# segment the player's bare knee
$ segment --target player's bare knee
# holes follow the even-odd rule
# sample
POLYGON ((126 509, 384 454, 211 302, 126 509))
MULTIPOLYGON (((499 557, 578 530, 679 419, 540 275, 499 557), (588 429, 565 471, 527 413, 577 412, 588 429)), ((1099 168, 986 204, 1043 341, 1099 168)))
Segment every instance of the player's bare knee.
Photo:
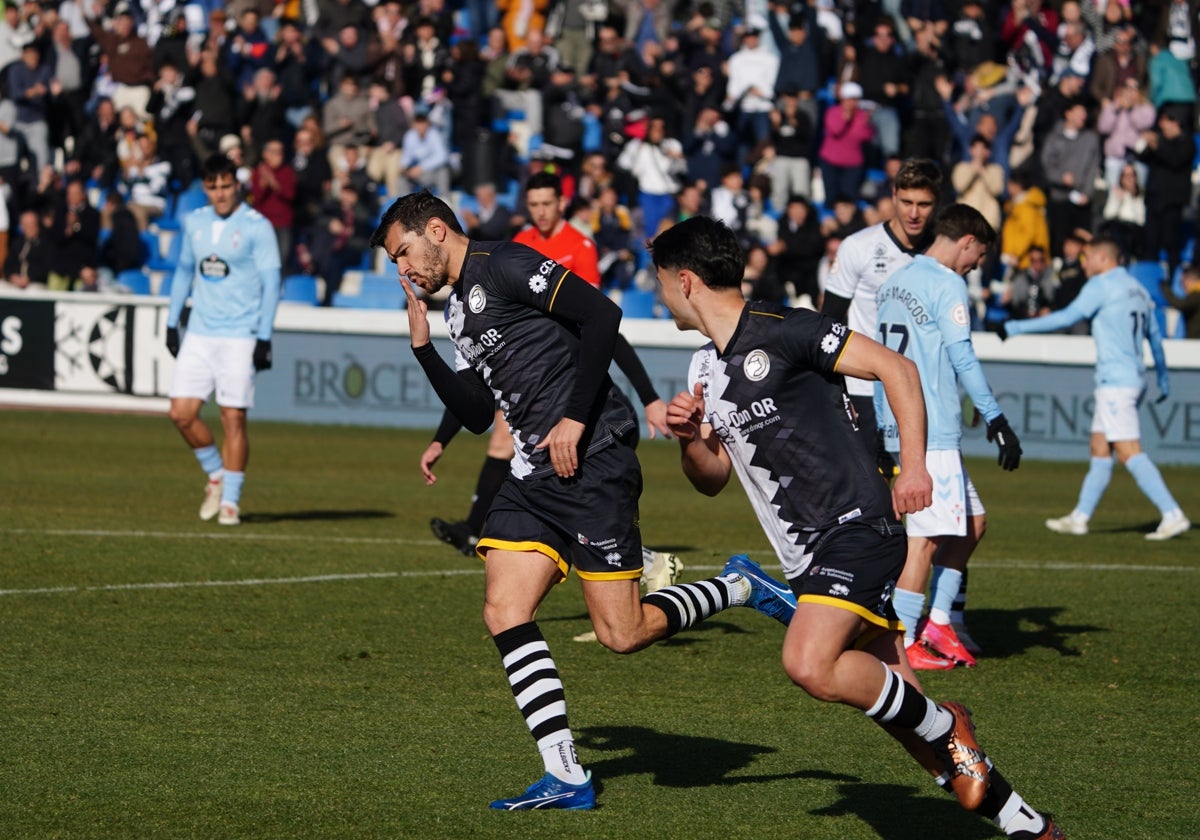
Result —
POLYGON ((832 703, 840 698, 835 689, 832 669, 821 663, 799 655, 789 656, 785 653, 783 663, 785 672, 794 683, 815 699, 832 703))
POLYGON ((637 652, 646 646, 647 641, 635 632, 625 628, 615 628, 605 625, 595 626, 598 642, 612 652, 623 655, 637 652))

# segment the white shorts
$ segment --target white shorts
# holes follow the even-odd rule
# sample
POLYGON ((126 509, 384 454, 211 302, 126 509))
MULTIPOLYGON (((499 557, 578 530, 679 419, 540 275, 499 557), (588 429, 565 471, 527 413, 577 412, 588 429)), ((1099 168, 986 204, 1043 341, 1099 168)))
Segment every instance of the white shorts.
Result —
POLYGON ((217 404, 224 407, 249 409, 253 407, 255 371, 253 365, 253 354, 256 341, 252 338, 222 338, 186 333, 175 363, 169 397, 174 398, 194 398, 205 402, 215 391, 217 404))
POLYGON ((1135 440, 1140 440, 1140 426, 1138 409, 1145 391, 1139 388, 1104 386, 1095 389, 1094 396, 1095 405, 1091 433, 1103 433, 1107 441, 1112 442, 1135 440))
POLYGON ((907 516, 906 531, 911 536, 927 537, 948 536, 966 536, 968 517, 983 515, 985 511, 974 486, 967 472, 959 450, 938 450, 926 452, 926 467, 933 481, 933 501, 930 507, 907 516))

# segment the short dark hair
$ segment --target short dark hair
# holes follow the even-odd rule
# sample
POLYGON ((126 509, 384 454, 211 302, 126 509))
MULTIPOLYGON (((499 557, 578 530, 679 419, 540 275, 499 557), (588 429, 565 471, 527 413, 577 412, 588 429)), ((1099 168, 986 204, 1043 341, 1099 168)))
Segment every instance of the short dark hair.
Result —
POLYGON ((894 179, 894 190, 927 189, 931 191, 936 198, 941 192, 942 172, 934 161, 926 158, 910 158, 903 161, 894 179))
POLYGON ((939 212, 933 227, 935 237, 943 237, 956 241, 969 234, 985 245, 990 246, 996 241, 996 231, 979 211, 967 204, 957 203, 948 206, 939 212))
POLYGON ((1115 238, 1106 234, 1102 234, 1092 238, 1086 245, 1088 249, 1093 251, 1098 249, 1108 251, 1110 255, 1116 263, 1121 264, 1124 262, 1124 250, 1120 242, 1115 238))
POLYGON ((215 153, 207 157, 202 164, 201 173, 201 178, 203 182, 213 181, 222 176, 227 175, 236 176, 237 164, 223 153, 215 153))
POLYGON ((745 269, 745 255, 733 231, 722 222, 705 216, 694 216, 661 232, 650 244, 655 267, 675 271, 686 269, 694 273, 710 288, 740 288, 745 269))
POLYGON ((531 175, 527 180, 525 187, 526 192, 538 189, 552 189, 557 197, 563 195, 562 180, 558 174, 546 170, 542 170, 531 175))
POLYGON ((371 247, 382 247, 388 231, 396 224, 402 225, 406 230, 423 233, 429 221, 434 218, 441 220, 455 233, 462 234, 462 229, 452 209, 442 200, 434 196, 426 189, 399 198, 386 210, 378 226, 372 235, 369 243, 371 247))

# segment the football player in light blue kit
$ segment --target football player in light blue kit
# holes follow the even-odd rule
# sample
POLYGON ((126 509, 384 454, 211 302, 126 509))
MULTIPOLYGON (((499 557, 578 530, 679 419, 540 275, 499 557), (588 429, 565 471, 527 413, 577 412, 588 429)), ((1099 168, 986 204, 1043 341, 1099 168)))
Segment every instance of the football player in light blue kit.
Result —
POLYGON ((1147 390, 1142 344, 1148 339, 1156 369, 1160 403, 1169 396, 1169 377, 1161 337, 1153 311, 1154 304, 1142 285, 1120 265, 1121 251, 1115 240, 1099 236, 1085 247, 1082 266, 1089 279, 1075 300, 1060 311, 1035 319, 1006 321, 1002 327, 1001 338, 1028 333, 1053 332, 1089 318, 1097 355, 1094 400, 1095 404, 1090 443, 1091 461, 1074 510, 1066 516, 1046 521, 1046 526, 1055 532, 1079 535, 1087 534, 1088 522, 1111 479, 1113 454, 1126 466, 1140 489, 1160 511, 1162 518, 1158 528, 1145 537, 1159 542, 1179 535, 1190 529, 1190 523, 1167 488, 1156 466, 1141 448, 1138 410, 1147 390))
MULTIPOLYGON (((893 597, 894 608, 905 627, 905 645, 911 667, 928 670, 975 664, 975 657, 956 636, 949 614, 968 558, 986 531, 986 514, 961 456, 962 420, 958 386, 960 382, 987 423, 988 439, 999 444, 998 464, 1008 471, 1019 467, 1021 448, 992 393, 971 343, 968 291, 962 276, 979 265, 996 239, 995 231, 976 209, 957 203, 940 212, 933 225, 934 242, 925 253, 894 273, 877 291, 879 341, 913 361, 919 370, 927 417, 926 466, 934 482, 933 504, 925 510, 907 515, 908 555, 893 597), (946 545, 956 549, 948 552, 957 562, 936 567, 929 620, 919 625, 934 555, 946 545), (930 650, 942 656, 930 657, 930 650)), ((888 452, 899 453, 900 444, 895 416, 879 388, 875 402, 888 452)))
POLYGON ((179 234, 184 237, 172 283, 167 328, 167 347, 176 360, 170 392, 170 416, 209 478, 199 516, 206 521, 218 516, 219 525, 240 524, 239 505, 248 453, 246 414, 253 404, 255 372, 271 368, 271 340, 281 281, 280 259, 274 227, 259 212, 242 203, 234 163, 219 153, 204 161, 201 180, 210 205, 189 213, 179 234), (217 449, 211 429, 199 416, 201 406, 215 392, 224 434, 222 450, 217 449), (179 323, 189 292, 193 305, 181 347, 179 323))

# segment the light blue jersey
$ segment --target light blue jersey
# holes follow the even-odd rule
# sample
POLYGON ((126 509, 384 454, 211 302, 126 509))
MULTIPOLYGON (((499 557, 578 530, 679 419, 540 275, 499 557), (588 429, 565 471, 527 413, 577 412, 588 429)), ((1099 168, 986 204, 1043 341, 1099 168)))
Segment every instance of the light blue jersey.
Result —
POLYGON ((245 204, 240 204, 228 218, 220 218, 211 206, 199 208, 188 215, 179 234, 184 237, 172 283, 168 327, 176 327, 190 291, 193 303, 187 330, 204 336, 271 339, 280 290, 280 259, 276 235, 270 223, 262 214, 245 204))
POLYGON ((1089 279, 1075 299, 1063 310, 1038 318, 1005 322, 1005 328, 1009 336, 1027 333, 1043 333, 1054 332, 1085 319, 1091 319, 1091 333, 1095 340, 1097 359, 1095 374, 1095 386, 1145 388, 1145 365, 1143 359, 1143 341, 1148 339, 1159 375, 1160 388, 1165 391, 1166 367, 1161 335, 1153 312, 1154 304, 1148 293, 1139 282, 1122 267, 1117 267, 1089 279))
MULTIPOLYGON (((1001 413, 986 381, 970 341, 969 301, 966 284, 960 276, 933 258, 921 255, 908 265, 898 270, 882 285, 877 294, 879 342, 912 360, 919 370, 927 416, 927 447, 928 451, 960 449, 962 421, 958 381, 988 422, 1001 413)), ((898 430, 894 414, 883 395, 882 386, 876 383, 876 410, 885 435, 885 447, 892 452, 899 452, 898 430)))

